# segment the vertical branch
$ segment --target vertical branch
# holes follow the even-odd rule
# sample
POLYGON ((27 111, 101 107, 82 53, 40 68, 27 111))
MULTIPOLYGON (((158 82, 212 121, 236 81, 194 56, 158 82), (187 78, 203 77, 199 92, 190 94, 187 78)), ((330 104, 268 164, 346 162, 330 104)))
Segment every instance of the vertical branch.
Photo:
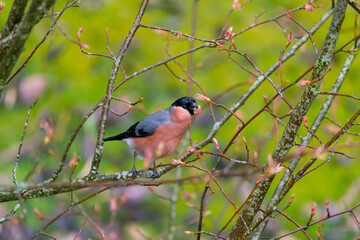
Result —
POLYGON ((0 219, 0 224, 6 221, 9 221, 14 214, 21 208, 19 207, 23 207, 24 199, 22 199, 19 190, 19 185, 17 179, 17 170, 23 144, 26 131, 30 115, 31 112, 33 107, 38 101, 38 99, 33 103, 32 103, 28 111, 27 116, 25 123, 24 128, 19 146, 17 154, 15 161, 15 164, 13 170, 13 181, 16 187, 17 195, 19 199, 20 203, 15 206, 11 212, 4 217, 0 219))
MULTIPOLYGON (((198 4, 199 0, 194 0, 193 3, 192 21, 190 22, 192 23, 191 30, 191 36, 195 36, 196 28, 196 20, 197 16, 198 4)), ((190 53, 189 56, 188 71, 191 77, 193 77, 194 71, 194 53, 190 53)), ((192 94, 192 82, 189 82, 188 85, 188 96, 191 96, 192 94)), ((191 39, 190 42, 190 47, 188 48, 193 49, 194 47, 194 43, 195 43, 194 39, 191 39)))
POLYGON ((42 39, 35 47, 32 51, 29 56, 17 70, 6 80, 6 85, 10 83, 14 78, 14 77, 18 75, 18 74, 27 64, 30 60, 41 45, 43 44, 50 34, 54 32, 55 26, 60 18, 66 10, 74 5, 77 1, 73 1, 70 5, 68 0, 64 7, 59 13, 57 18, 53 20, 51 27, 50 27, 45 35, 42 39))
POLYGON ((204 189, 203 193, 201 197, 201 203, 200 207, 199 216, 198 229, 197 240, 201 240, 201 235, 203 219, 204 216, 203 216, 205 205, 205 200, 207 192, 208 188, 209 190, 209 186, 207 183, 204 189))
POLYGON ((5 216, 1 218, 0 219, 0 224, 5 223, 3 222, 9 221, 14 214, 20 209, 21 205, 19 202, 18 204, 16 204, 12 211, 5 216))
POLYGON ((33 0, 30 5, 28 10, 24 16, 24 12, 26 5, 27 1, 18 1, 14 2, 13 6, 6 24, 1 33, 4 32, 5 36, 10 36, 9 41, 5 41, 0 47, 0 94, 1 94, 6 85, 6 81, 12 70, 21 53, 23 52, 25 44, 30 33, 34 26, 43 18, 44 14, 51 6, 53 0, 33 0))
POLYGON ((21 155, 21 151, 23 144, 24 139, 30 115, 31 112, 33 107, 38 101, 38 98, 30 107, 28 111, 27 117, 25 123, 23 132, 19 146, 17 154, 15 161, 15 165, 13 169, 13 181, 16 186, 17 187, 18 187, 18 183, 16 174, 19 161, 20 155, 21 155))
POLYGON ((15 26, 20 23, 25 13, 25 11, 27 4, 29 0, 15 0, 12 6, 7 20, 5 26, 1 29, 0 38, 2 40, 9 36, 8 41, 6 41, 0 45, 0 59, 2 59, 6 53, 5 49, 9 47, 10 46, 11 35, 14 35, 13 32, 15 26))
MULTIPOLYGON (((287 125, 280 140, 276 146, 275 150, 272 155, 273 159, 278 162, 282 162, 289 151, 294 144, 294 140, 296 136, 304 115, 307 113, 318 93, 321 82, 321 80, 315 81, 308 85, 295 108, 294 108, 287 125)), ((346 0, 338 0, 336 4, 333 17, 321 52, 315 64, 311 79, 313 80, 322 78, 330 63, 345 15, 347 4, 346 0)), ((245 239, 252 229, 245 227, 251 225, 256 214, 259 210, 264 198, 267 193, 274 178, 274 176, 272 176, 260 183, 254 192, 250 201, 245 204, 244 209, 241 214, 246 223, 246 225, 239 218, 227 238, 228 239, 245 239)))
MULTIPOLYGON (((170 203, 171 203, 170 210, 170 217, 168 235, 168 240, 173 240, 174 238, 174 234, 176 229, 175 222, 176 212, 177 204, 179 200, 179 195, 180 183, 178 182, 174 185, 174 189, 172 193, 170 203)), ((180 179, 181 177, 182 170, 180 166, 178 166, 176 170, 176 179, 180 179)))
MULTIPOLYGON (((295 157, 289 165, 287 169, 279 183, 275 192, 270 201, 269 205, 272 205, 279 197, 281 193, 284 189, 287 183, 291 176, 291 172, 295 169, 300 160, 301 156, 301 155, 295 157)), ((337 93, 345 79, 350 68, 356 56, 358 51, 356 51, 349 54, 339 74, 335 83, 331 89, 329 93, 337 93)), ((310 129, 314 134, 319 127, 321 123, 325 117, 336 95, 329 95, 326 99, 320 111, 310 129)), ((256 238, 257 240, 261 235, 266 226, 267 222, 265 220, 260 226, 257 231, 256 238)), ((306 145, 310 142, 313 135, 309 131, 302 141, 302 145, 306 145)), ((360 42, 358 39, 352 48, 352 49, 356 49, 360 47, 360 42)))
POLYGON ((95 176, 98 172, 99 165, 102 157, 103 149, 103 142, 105 131, 106 122, 110 104, 111 96, 117 74, 120 67, 120 64, 126 51, 130 44, 139 26, 149 0, 143 0, 137 15, 133 24, 130 30, 119 51, 114 63, 107 86, 106 95, 104 99, 98 133, 97 142, 93 159, 91 169, 89 175, 90 177, 95 176))
MULTIPOLYGON (((180 187, 182 183, 179 181, 177 181, 174 186, 170 201, 170 216, 168 234, 168 240, 173 240, 176 228, 175 223, 177 204, 179 200, 179 193, 180 187)), ((190 137, 190 133, 188 131, 182 141, 182 145, 179 152, 183 152, 186 149, 188 141, 190 137)), ((177 180, 181 179, 182 173, 182 169, 179 165, 176 170, 176 178, 177 180)))

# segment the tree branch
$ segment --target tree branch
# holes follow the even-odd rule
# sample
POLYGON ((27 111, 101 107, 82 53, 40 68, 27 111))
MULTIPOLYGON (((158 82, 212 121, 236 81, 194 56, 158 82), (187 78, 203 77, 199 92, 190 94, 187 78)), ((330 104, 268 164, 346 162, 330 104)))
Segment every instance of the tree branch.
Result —
MULTIPOLYGON (((272 155, 272 158, 276 161, 281 163, 291 148, 294 144, 294 140, 297 134, 299 128, 302 122, 303 116, 305 116, 317 95, 320 87, 321 81, 315 81, 308 85, 296 107, 294 108, 287 125, 280 140, 276 146, 275 150, 272 155)), ((328 68, 333 55, 334 49, 340 32, 341 26, 345 17, 345 12, 347 4, 346 0, 338 0, 336 4, 333 17, 321 52, 315 64, 311 79, 313 80, 317 79, 321 79, 328 68)), ((238 219, 227 238, 228 239, 243 239, 254 229, 245 227, 251 225, 256 214, 259 210, 264 198, 268 191, 275 175, 273 175, 259 184, 253 193, 251 199, 253 200, 246 203, 242 212, 241 215, 245 221, 246 225, 242 222, 241 218, 238 219)))
POLYGON ((18 0, 14 2, 14 3, 6 24, 2 31, 5 35, 1 37, 7 37, 11 34, 13 37, 9 39, 9 41, 4 42, 0 47, 0 96, 6 85, 6 81, 9 76, 21 53, 23 52, 25 44, 29 36, 31 31, 36 24, 40 21, 51 6, 54 0, 33 0, 30 5, 29 8, 24 17, 23 17, 26 6, 27 1, 18 0))
POLYGON ((103 141, 105 133, 105 128, 107 120, 107 117, 110 105, 111 96, 113 88, 115 84, 115 80, 122 60, 126 51, 130 44, 136 32, 140 25, 140 22, 145 11, 146 7, 148 3, 148 0, 143 0, 143 1, 133 24, 127 36, 122 45, 116 58, 112 69, 107 87, 106 95, 103 104, 97 140, 95 151, 89 176, 91 178, 97 174, 103 151, 103 141))
MULTIPOLYGON (((294 170, 300 161, 301 155, 299 155, 292 160, 282 178, 280 181, 276 190, 270 201, 269 206, 273 204, 279 197, 280 194, 284 189, 287 183, 291 176, 291 171, 295 171, 294 170)), ((358 51, 355 51, 348 55, 347 59, 346 59, 342 69, 339 74, 335 83, 331 89, 329 93, 337 93, 345 79, 350 68, 356 56, 358 51)), ((310 129, 314 133, 316 132, 324 118, 325 118, 328 111, 332 103, 336 96, 334 95, 329 95, 326 99, 320 111, 310 129)), ((306 145, 310 142, 312 138, 312 133, 308 132, 302 141, 301 145, 306 145)), ((256 235, 258 239, 265 228, 268 221, 264 221, 258 229, 256 235)), ((353 48, 360 48, 360 41, 356 41, 356 42, 353 48)))

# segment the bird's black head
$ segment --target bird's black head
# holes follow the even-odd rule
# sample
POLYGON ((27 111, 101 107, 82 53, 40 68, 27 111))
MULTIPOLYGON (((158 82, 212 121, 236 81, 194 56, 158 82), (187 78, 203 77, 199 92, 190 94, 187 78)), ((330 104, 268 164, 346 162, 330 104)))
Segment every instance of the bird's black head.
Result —
POLYGON ((194 113, 194 109, 198 109, 199 107, 196 102, 194 98, 190 97, 183 97, 178 99, 170 106, 176 106, 181 107, 189 111, 189 112, 193 117, 194 113))

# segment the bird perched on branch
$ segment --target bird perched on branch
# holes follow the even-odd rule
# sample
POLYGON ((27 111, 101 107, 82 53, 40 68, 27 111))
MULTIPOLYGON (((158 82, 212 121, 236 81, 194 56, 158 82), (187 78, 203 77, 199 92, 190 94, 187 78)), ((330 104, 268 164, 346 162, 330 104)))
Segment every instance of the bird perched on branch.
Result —
POLYGON ((117 140, 125 142, 134 150, 134 160, 132 172, 132 177, 136 178, 137 174, 135 166, 136 157, 144 158, 153 160, 154 167, 150 168, 154 173, 153 178, 158 178, 160 175, 156 168, 155 160, 163 158, 172 154, 177 148, 183 135, 191 123, 192 117, 194 113, 199 107, 193 97, 183 97, 176 100, 169 108, 159 111, 132 125, 128 130, 117 135, 104 139, 104 141, 108 141, 117 140))

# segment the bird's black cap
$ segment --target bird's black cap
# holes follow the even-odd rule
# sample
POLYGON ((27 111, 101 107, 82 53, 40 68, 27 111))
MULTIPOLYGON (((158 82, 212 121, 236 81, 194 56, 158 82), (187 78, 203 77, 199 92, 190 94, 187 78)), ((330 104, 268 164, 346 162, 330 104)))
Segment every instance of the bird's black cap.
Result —
POLYGON ((193 117, 194 113, 194 109, 198 109, 199 108, 197 104, 195 99, 191 97, 183 97, 178 99, 170 106, 176 106, 181 107, 189 111, 189 112, 193 117))

